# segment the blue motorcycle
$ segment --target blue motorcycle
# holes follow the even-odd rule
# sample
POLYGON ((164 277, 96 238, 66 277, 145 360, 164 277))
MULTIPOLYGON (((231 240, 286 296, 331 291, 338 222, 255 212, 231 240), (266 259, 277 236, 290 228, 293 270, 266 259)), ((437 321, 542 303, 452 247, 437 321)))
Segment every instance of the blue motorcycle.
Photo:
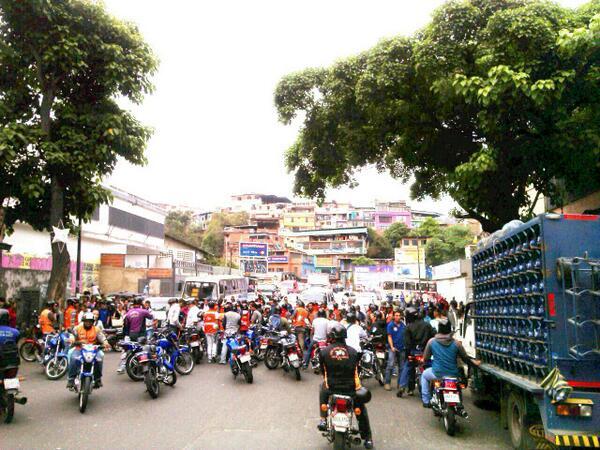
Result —
POLYGON ((175 364, 171 363, 171 358, 168 352, 171 348, 172 344, 168 338, 159 338, 155 344, 149 345, 145 345, 142 350, 136 354, 136 358, 139 363, 147 391, 152 399, 159 397, 160 387, 160 382, 169 386, 173 386, 177 381, 177 375, 175 371, 175 364))
POLYGON ((250 345, 250 349, 252 350, 251 363, 252 366, 255 367, 259 364, 257 363, 265 358, 261 351, 261 336, 254 327, 252 327, 245 332, 245 336, 250 345))
POLYGON ((41 363, 44 367, 44 370, 47 378, 51 380, 57 380, 61 378, 67 373, 68 365, 68 343, 69 335, 65 332, 61 332, 56 334, 50 334, 46 336, 44 350, 41 363))
POLYGON ((144 378, 139 362, 136 356, 142 349, 142 344, 136 341, 132 341, 128 338, 119 342, 118 345, 122 348, 123 352, 121 360, 130 379, 134 381, 142 381, 144 378))
POLYGON ((226 344, 228 348, 230 356, 229 361, 231 370, 235 379, 241 373, 244 377, 246 383, 251 384, 253 379, 250 350, 248 346, 248 342, 245 336, 234 335, 227 337, 226 344))
POLYGON ((94 387, 94 373, 96 369, 96 364, 99 360, 99 349, 98 345, 86 344, 81 347, 80 355, 77 358, 80 364, 80 374, 74 379, 75 384, 74 389, 79 397, 79 409, 81 413, 84 413, 87 407, 88 400, 94 387))
POLYGON ((195 364, 188 345, 179 345, 177 334, 171 331, 165 334, 159 333, 157 337, 159 342, 164 340, 162 347, 169 357, 169 362, 173 365, 176 372, 181 375, 188 375, 193 371, 195 364))

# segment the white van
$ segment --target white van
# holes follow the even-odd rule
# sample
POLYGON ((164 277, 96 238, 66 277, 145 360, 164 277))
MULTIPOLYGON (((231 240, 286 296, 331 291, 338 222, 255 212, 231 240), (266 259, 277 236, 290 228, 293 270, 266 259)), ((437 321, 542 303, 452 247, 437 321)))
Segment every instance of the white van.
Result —
POLYGON ((236 300, 246 300, 248 293, 248 278, 236 275, 202 275, 200 276, 190 277, 185 280, 182 291, 182 296, 184 299, 195 298, 199 300, 217 300, 221 297, 225 298, 229 301, 232 297, 236 300))

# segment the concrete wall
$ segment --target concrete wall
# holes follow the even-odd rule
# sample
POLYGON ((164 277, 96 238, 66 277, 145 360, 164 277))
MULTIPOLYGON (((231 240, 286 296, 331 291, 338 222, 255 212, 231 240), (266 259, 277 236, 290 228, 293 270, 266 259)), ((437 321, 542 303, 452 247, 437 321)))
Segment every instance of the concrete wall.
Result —
POLYGON ((99 272, 100 285, 99 286, 102 293, 111 293, 123 291, 138 292, 138 280, 142 279, 146 279, 147 271, 144 269, 122 268, 105 266, 101 266, 99 272))
POLYGON ((18 297, 21 289, 39 289, 44 294, 45 294, 50 277, 50 271, 19 269, 0 269, 0 296, 4 296, 9 299, 18 297))

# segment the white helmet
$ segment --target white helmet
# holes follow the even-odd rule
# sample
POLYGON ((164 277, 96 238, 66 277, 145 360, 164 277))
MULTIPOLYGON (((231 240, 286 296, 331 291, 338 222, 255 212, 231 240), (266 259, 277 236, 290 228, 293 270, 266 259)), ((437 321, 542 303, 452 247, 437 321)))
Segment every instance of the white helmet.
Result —
POLYGON ((82 322, 85 321, 93 321, 95 320, 94 316, 92 312, 85 312, 82 317, 82 322))

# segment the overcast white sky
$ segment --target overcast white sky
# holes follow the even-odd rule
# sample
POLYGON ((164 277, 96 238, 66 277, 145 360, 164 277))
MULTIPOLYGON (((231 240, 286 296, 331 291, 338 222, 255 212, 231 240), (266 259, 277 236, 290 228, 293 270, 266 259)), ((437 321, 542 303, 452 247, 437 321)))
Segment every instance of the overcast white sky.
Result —
MULTIPOLYGON (((226 1, 170 0, 104 0, 109 10, 116 17, 136 22, 162 63, 155 78, 156 92, 134 110, 138 118, 156 129, 147 151, 148 165, 139 169, 121 161, 109 183, 153 201, 183 204, 210 209, 225 203, 231 194, 251 192, 292 196, 293 176, 286 173, 283 163, 284 152, 294 141, 297 129, 279 124, 273 104, 273 91, 279 79, 286 74, 312 66, 323 66, 373 46, 381 38, 398 34, 410 34, 427 23, 434 8, 442 4, 442 0, 372 0, 368 2, 353 0, 232 0, 226 1)), ((366 205, 373 200, 409 199, 408 188, 386 174, 379 174, 374 170, 365 170, 359 176, 359 188, 330 191, 329 198, 366 205)), ((413 206, 446 212, 454 206, 449 199, 439 202, 427 201, 413 206)), ((561 0, 562 5, 575 6, 582 4, 584 0, 561 0)))

